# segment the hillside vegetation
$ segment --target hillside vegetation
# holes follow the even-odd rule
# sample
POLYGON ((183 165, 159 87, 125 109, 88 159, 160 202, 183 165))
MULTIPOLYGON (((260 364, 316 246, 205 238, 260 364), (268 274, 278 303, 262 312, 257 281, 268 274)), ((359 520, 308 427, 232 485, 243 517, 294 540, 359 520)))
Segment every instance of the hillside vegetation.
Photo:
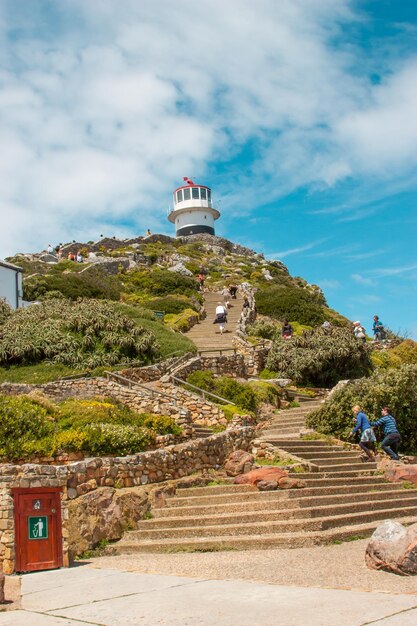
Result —
POLYGON ((52 402, 41 395, 32 394, 27 396, 11 397, 0 395, 0 458, 11 461, 41 456, 51 456, 64 452, 81 452, 87 455, 132 454, 148 449, 154 445, 157 434, 180 434, 181 430, 172 419, 166 416, 139 414, 126 407, 108 399, 69 400, 59 403, 52 402))

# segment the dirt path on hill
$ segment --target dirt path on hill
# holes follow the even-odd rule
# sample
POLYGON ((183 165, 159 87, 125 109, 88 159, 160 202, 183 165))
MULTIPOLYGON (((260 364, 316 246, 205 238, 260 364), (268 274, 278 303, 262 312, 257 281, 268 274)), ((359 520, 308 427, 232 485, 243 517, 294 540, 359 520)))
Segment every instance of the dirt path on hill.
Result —
POLYGON ((205 553, 141 554, 97 558, 92 560, 90 567, 115 569, 123 571, 216 579, 236 579, 256 581, 267 583, 338 589, 409 594, 417 594, 417 577, 403 577, 392 574, 370 570, 365 566, 364 555, 368 540, 358 540, 338 545, 332 545, 309 548, 265 550, 253 551, 233 551, 205 553))

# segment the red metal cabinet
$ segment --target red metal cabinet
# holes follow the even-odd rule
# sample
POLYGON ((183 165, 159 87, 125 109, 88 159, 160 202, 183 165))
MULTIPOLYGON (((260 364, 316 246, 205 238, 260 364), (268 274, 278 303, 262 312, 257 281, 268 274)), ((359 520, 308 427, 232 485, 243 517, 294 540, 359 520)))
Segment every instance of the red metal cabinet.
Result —
POLYGON ((16 572, 25 572, 51 569, 62 567, 63 563, 62 540, 61 501, 60 496, 61 488, 14 488, 12 492, 14 501, 15 540, 16 554, 16 572))

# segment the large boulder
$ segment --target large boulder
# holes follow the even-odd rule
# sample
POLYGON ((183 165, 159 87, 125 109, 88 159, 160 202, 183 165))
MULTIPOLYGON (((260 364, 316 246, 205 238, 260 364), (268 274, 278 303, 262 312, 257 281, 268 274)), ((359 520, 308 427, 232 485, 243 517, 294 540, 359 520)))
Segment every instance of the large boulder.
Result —
POLYGON ((417 524, 414 524, 407 528, 398 522, 391 520, 386 520, 376 529, 371 538, 366 549, 365 560, 368 567, 372 569, 383 570, 403 575, 413 575, 417 574, 417 524))
POLYGON ((245 474, 240 475, 235 478, 233 482, 236 484, 246 484, 253 485, 257 486, 257 483, 261 481, 276 481, 279 485, 279 481, 283 478, 288 476, 288 472, 280 468, 276 467, 265 467, 253 470, 245 474))
POLYGON ((249 472, 252 468, 254 463, 254 456, 248 452, 243 450, 236 450, 229 455, 224 464, 224 468, 228 476, 235 476, 249 472))
POLYGON ((184 264, 180 262, 168 268, 168 271, 181 274, 181 275, 190 277, 194 276, 192 272, 186 268, 184 264))
POLYGON ((278 485, 279 489, 294 489, 305 488, 307 485, 306 481, 301 480, 303 479, 296 478, 284 477, 279 480, 278 485))
POLYGON ((121 538, 126 528, 135 528, 137 524, 149 507, 148 495, 146 489, 141 487, 128 489, 117 490, 111 487, 101 487, 69 502, 68 539, 70 559, 93 547, 101 540, 113 541, 121 538))
POLYGON ((417 464, 405 464, 391 461, 390 459, 385 459, 378 465, 384 471, 385 477, 389 482, 408 482, 412 483, 417 486, 417 464))

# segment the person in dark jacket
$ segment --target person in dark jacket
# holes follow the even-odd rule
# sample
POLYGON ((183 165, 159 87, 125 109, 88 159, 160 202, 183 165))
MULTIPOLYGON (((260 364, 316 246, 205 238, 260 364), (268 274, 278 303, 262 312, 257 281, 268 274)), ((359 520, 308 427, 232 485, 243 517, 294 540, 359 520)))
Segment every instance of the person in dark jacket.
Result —
POLYGON ((293 335, 293 329, 292 325, 287 321, 289 320, 284 320, 283 326, 282 329, 282 336, 284 339, 288 339, 292 337, 293 335))
POLYGON ((380 426, 383 428, 384 439, 381 443, 382 449, 394 460, 399 460, 398 451, 398 447, 401 442, 401 436, 398 430, 395 419, 390 413, 389 407, 383 407, 381 413, 382 413, 382 417, 376 421, 371 423, 371 427, 380 426))

